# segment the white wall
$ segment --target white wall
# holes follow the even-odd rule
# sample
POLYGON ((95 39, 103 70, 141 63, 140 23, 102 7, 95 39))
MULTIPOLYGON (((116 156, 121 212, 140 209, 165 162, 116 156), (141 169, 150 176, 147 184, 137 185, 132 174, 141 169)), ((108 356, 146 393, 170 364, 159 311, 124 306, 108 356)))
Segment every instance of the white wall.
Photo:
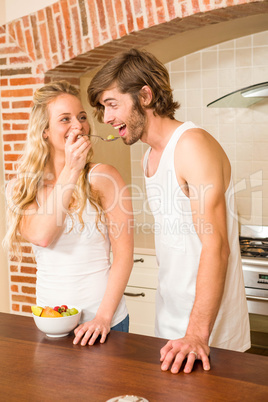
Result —
POLYGON ((54 0, 0 0, 0 11, 1 9, 0 18, 0 25, 2 25, 13 20, 29 14, 46 7, 58 1, 54 0))

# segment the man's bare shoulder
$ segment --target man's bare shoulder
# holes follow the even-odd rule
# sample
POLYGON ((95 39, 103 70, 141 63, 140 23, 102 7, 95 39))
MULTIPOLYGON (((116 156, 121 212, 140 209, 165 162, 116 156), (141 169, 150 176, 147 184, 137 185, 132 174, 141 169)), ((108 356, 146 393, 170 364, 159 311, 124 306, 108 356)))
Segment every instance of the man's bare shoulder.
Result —
POLYGON ((226 158, 225 152, 217 140, 210 134, 206 130, 199 128, 191 128, 183 133, 180 139, 177 144, 175 152, 176 157, 179 157, 184 159, 199 158, 203 159, 209 157, 214 161, 214 158, 226 158))

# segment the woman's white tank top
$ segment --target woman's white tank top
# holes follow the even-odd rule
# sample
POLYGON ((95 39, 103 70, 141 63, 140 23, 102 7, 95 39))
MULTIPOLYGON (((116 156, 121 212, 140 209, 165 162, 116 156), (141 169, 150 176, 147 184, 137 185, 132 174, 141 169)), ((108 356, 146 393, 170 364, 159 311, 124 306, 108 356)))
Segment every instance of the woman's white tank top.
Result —
MULTIPOLYGON (((83 213, 84 228, 81 231, 81 225, 77 215, 73 213, 74 225, 72 231, 72 219, 68 216, 66 217, 61 235, 47 248, 32 245, 37 264, 37 277, 36 288, 37 304, 41 306, 53 306, 65 304, 71 307, 79 307, 83 310, 82 313, 81 322, 85 322, 93 319, 103 298, 107 285, 110 267, 110 243, 107 231, 107 227, 103 224, 99 224, 99 231, 96 226, 96 210, 87 199, 86 207, 83 213)), ((121 300, 112 320, 111 326, 116 325, 126 317, 127 311, 124 296, 121 300)), ((97 165, 95 165, 90 172, 91 173, 97 165)), ((88 179, 90 181, 90 173, 88 179)))
MULTIPOLYGON (((202 245, 196 232, 192 218, 190 200, 184 193, 178 183, 174 163, 174 154, 176 145, 181 136, 186 130, 197 127, 191 122, 186 122, 177 128, 163 151, 156 173, 150 177, 146 176, 147 166, 150 148, 146 152, 144 159, 144 166, 146 188, 149 205, 155 220, 155 238, 156 254, 159 267, 159 278, 156 299, 156 319, 155 332, 157 336, 169 339, 176 339, 184 336, 187 328, 195 297, 196 281, 202 245)), ((231 253, 229 259, 224 293, 216 321, 210 339, 210 345, 240 351, 244 351, 250 347, 250 340, 249 321, 244 286, 239 244, 238 224, 235 205, 233 185, 231 180, 225 195, 226 202, 228 237, 231 253)), ((204 224, 203 230, 211 230, 204 224)))

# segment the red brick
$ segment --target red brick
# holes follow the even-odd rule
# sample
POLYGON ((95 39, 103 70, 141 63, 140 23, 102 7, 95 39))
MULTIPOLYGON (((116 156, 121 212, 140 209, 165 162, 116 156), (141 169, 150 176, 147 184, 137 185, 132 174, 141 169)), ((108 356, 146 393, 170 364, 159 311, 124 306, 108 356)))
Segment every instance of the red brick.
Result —
POLYGON ((14 144, 14 151, 23 151, 24 149, 24 144, 14 144))
POLYGON ((57 45, 55 31, 54 24, 54 20, 51 7, 47 7, 46 9, 46 13, 48 30, 48 34, 50 42, 52 53, 56 53, 57 51, 57 45))
MULTIPOLYGON (((22 312, 27 313, 31 313, 31 306, 23 305, 22 308, 22 312)), ((36 303, 36 298, 33 300, 35 300, 34 303, 31 303, 35 305, 36 303)))
MULTIPOLYGON (((209 0, 203 0, 203 7, 204 5, 206 10, 210 10, 214 7, 211 7, 211 1, 209 0)), ((244 3, 246 2, 243 0, 243 4, 244 3)))
POLYGON ((26 41, 27 51, 30 58, 34 61, 36 60, 36 58, 34 46, 33 38, 31 33, 29 29, 28 28, 25 32, 26 41))
POLYGON ((115 18, 114 12, 111 0, 106 0, 105 2, 108 19, 109 28, 111 35, 112 39, 116 39, 117 37, 117 30, 116 28, 117 24, 115 18))
POLYGON ((28 88, 26 89, 17 89, 11 90, 13 89, 6 90, 2 90, 1 92, 1 96, 2 98, 9 97, 21 97, 32 96, 33 94, 33 90, 32 88, 28 88))
POLYGON ((19 302, 27 302, 25 303, 35 304, 36 298, 28 296, 20 295, 14 295, 13 293, 12 297, 12 301, 19 302))
POLYGON ((1 44, 6 43, 6 38, 7 37, 3 36, 1 37, 0 38, 0 42, 1 44))
POLYGON ((10 76, 26 74, 31 74, 32 72, 32 68, 30 67, 25 67, 23 68, 12 68, 2 69, 1 72, 2 76, 10 76))
POLYGON ((141 30, 145 28, 144 25, 144 19, 142 15, 140 18, 139 16, 136 20, 137 24, 139 30, 141 30))
POLYGON ((134 10, 135 15, 138 16, 142 13, 141 0, 133 0, 134 10))
POLYGON ((3 113, 2 116, 3 120, 28 120, 29 118, 29 113, 3 113))
POLYGON ((7 86, 8 84, 8 79, 4 78, 5 79, 1 79, 0 82, 1 86, 7 86))
POLYGON ((85 0, 79 0, 78 2, 80 15, 82 26, 82 35, 83 37, 88 36, 88 25, 86 9, 85 4, 85 0))
POLYGON ((59 48, 61 53, 62 60, 65 60, 65 56, 66 48, 65 43, 62 26, 61 18, 62 17, 58 16, 56 18, 56 23, 57 31, 56 31, 58 35, 59 48))
MULTIPOLYGON (((44 80, 44 78, 36 77, 23 77, 21 78, 11 78, 10 81, 10 85, 14 86, 18 85, 22 86, 26 86, 34 84, 43 84, 44 80)), ((33 91, 31 90, 32 91, 31 96, 33 93, 33 91)), ((27 96, 29 96, 28 94, 27 96)))
POLYGON ((130 33, 131 32, 134 30, 133 17, 132 13, 131 8, 130 0, 125 0, 125 4, 127 19, 128 32, 130 33))
POLYGON ((17 283, 15 282, 22 283, 34 283, 34 284, 36 283, 36 279, 35 277, 23 276, 19 276, 11 275, 11 281, 17 283))
POLYGON ((116 18, 118 23, 123 23, 124 18, 123 15, 122 4, 120 0, 114 0, 115 11, 116 13, 116 18))
POLYGON ((14 311, 19 312, 20 310, 20 306, 17 304, 12 304, 12 311, 14 311))
POLYGON ((103 31, 102 33, 101 31, 101 35, 102 41, 103 43, 108 42, 109 38, 109 36, 107 31, 103 31))
POLYGON ((11 151, 12 149, 10 145, 9 144, 5 144, 4 147, 4 151, 11 151))
POLYGON ((35 267, 31 267, 21 266, 21 273, 26 274, 36 274, 36 269, 35 267))
POLYGON ((5 180, 8 181, 9 181, 16 177, 16 174, 5 174, 5 180))
POLYGON ((30 257, 23 256, 22 259, 22 263, 34 263, 35 261, 34 256, 30 256, 30 257))
POLYGON ((57 3, 53 3, 52 7, 53 9, 53 11, 55 14, 60 12, 60 5, 58 1, 57 3))
POLYGON ((16 21, 15 26, 16 35, 18 42, 19 46, 22 50, 26 50, 26 48, 24 38, 23 32, 21 24, 22 24, 22 20, 21 19, 16 21))
POLYGON ((8 46, 10 47, 6 47, 0 48, 0 54, 5 55, 7 55, 15 53, 21 53, 21 49, 17 46, 8 46))
POLYGON ((19 290, 18 285, 11 285, 11 291, 14 292, 18 292, 19 290))
POLYGON ((4 156, 4 161, 17 161, 20 157, 20 155, 16 154, 7 154, 5 155, 4 156))
POLYGON ((27 124, 21 124, 15 123, 13 124, 12 125, 12 130, 27 130, 28 126, 27 124))
POLYGON ((55 66, 59 65, 59 61, 57 53, 56 56, 55 54, 52 58, 53 62, 54 67, 55 66))
POLYGON ((62 0, 60 3, 63 17, 65 30, 65 33, 67 41, 67 46, 70 59, 74 57, 73 46, 72 36, 71 27, 70 17, 68 5, 67 0, 62 0))
POLYGON ((40 39, 38 31, 37 20, 36 15, 31 13, 30 18, 32 28, 33 36, 33 43, 35 50, 37 59, 42 59, 42 52, 40 46, 40 39))
POLYGON ((166 22, 166 19, 164 7, 162 1, 163 0, 156 0, 157 13, 158 21, 159 24, 166 22))
POLYGON ((40 11, 39 9, 37 13, 38 19, 38 21, 41 22, 45 20, 45 16, 44 11, 42 8, 40 11))
POLYGON ((39 64, 38 66, 37 64, 36 70, 36 74, 44 74, 46 70, 43 64, 39 64))
POLYGON ((89 8, 90 21, 90 25, 92 30, 92 34, 94 47, 98 47, 100 44, 100 34, 99 29, 97 25, 97 17, 95 5, 95 2, 92 2, 92 0, 87 0, 88 10, 89 8))
POLYGON ((29 16, 23 16, 22 19, 24 28, 28 28, 30 24, 29 23, 29 16))
POLYGON ((103 3, 102 0, 96 0, 97 10, 97 11, 99 18, 101 31, 103 31, 107 29, 106 21, 105 16, 105 12, 103 7, 103 3))
POLYGON ((75 42, 77 47, 77 54, 81 54, 82 52, 82 36, 80 22, 77 8, 73 8, 71 11, 72 13, 72 17, 74 25, 75 42))
POLYGON ((22 251, 25 253, 32 254, 32 247, 30 246, 22 246, 22 251))
POLYGON ((145 0, 146 9, 146 13, 148 22, 148 26, 150 27, 154 25, 154 20, 153 9, 152 0, 145 0))
POLYGON ((12 141, 23 141, 27 139, 27 135, 25 134, 4 134, 3 136, 3 140, 7 142, 12 141))
POLYGON ((12 170, 13 168, 13 164, 11 163, 6 163, 5 166, 5 170, 12 170))
POLYGON ((174 5, 174 3, 170 1, 167 1, 167 6, 170 19, 174 19, 176 16, 176 11, 174 5))
POLYGON ((9 108, 10 104, 9 102, 2 102, 2 108, 9 108))
POLYGON ((22 63, 26 63, 32 61, 28 58, 30 57, 24 56, 20 56, 18 57, 10 57, 10 64, 22 63))
POLYGON ((11 125, 7 123, 3 123, 3 129, 6 130, 10 130, 11 129, 11 125))
POLYGON ((125 25, 123 24, 119 24, 118 29, 119 27, 119 36, 122 37, 126 35, 127 34, 125 25))
POLYGON ((12 38, 15 40, 16 36, 14 26, 14 22, 12 22, 8 24, 7 27, 7 34, 12 38))
POLYGON ((49 46, 48 35, 45 22, 39 25, 39 29, 41 34, 42 43, 43 51, 44 56, 45 54, 45 59, 48 70, 52 68, 52 66, 50 58, 50 50, 49 46))
POLYGON ((12 107, 15 108, 27 108, 31 107, 32 103, 32 101, 14 101, 16 102, 12 102, 12 107))
POLYGON ((23 286, 22 285, 21 291, 22 289, 22 293, 33 294, 35 295, 36 294, 36 290, 35 287, 23 286))

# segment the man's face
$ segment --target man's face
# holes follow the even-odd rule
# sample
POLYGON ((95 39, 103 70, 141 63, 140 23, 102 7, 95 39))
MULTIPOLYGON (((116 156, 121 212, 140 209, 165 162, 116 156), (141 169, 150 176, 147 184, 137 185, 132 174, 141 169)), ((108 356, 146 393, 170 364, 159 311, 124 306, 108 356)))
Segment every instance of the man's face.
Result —
POLYGON ((103 121, 107 124, 111 124, 114 128, 119 130, 119 134, 122 138, 125 144, 131 145, 138 141, 145 134, 147 121, 146 114, 142 114, 139 109, 135 107, 132 98, 130 94, 121 94, 116 86, 112 86, 112 87, 103 92, 100 98, 100 103, 104 106, 103 121))

